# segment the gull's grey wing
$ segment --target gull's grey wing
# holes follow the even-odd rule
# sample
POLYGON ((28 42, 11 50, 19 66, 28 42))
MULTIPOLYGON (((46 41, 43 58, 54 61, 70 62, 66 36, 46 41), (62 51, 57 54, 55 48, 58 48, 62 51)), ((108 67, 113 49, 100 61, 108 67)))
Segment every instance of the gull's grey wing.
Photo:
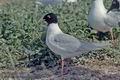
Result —
POLYGON ((69 52, 73 52, 77 50, 80 46, 81 43, 80 43, 78 39, 72 36, 62 33, 63 34, 59 34, 54 37, 54 39, 53 44, 60 48, 61 49, 69 52))
POLYGON ((104 19, 104 21, 107 26, 114 27, 120 27, 120 11, 113 11, 115 12, 111 11, 108 13, 107 14, 107 15, 104 19))
POLYGON ((99 50, 107 46, 112 45, 108 42, 103 42, 99 43, 89 42, 81 41, 81 45, 80 46, 79 51, 88 51, 95 50, 99 50))
POLYGON ((54 39, 53 44, 58 47, 58 48, 68 52, 73 52, 71 53, 76 52, 85 52, 88 51, 86 52, 93 50, 98 50, 103 48, 108 45, 110 44, 100 43, 95 43, 83 41, 80 41, 76 38, 72 36, 65 34, 59 34, 55 36, 54 39))

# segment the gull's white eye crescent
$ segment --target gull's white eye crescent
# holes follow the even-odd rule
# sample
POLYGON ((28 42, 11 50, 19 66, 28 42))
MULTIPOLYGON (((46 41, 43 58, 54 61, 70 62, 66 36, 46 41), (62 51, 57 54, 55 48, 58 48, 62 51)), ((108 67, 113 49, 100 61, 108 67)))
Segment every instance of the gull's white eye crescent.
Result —
POLYGON ((46 17, 51 18, 51 16, 49 15, 46 17))

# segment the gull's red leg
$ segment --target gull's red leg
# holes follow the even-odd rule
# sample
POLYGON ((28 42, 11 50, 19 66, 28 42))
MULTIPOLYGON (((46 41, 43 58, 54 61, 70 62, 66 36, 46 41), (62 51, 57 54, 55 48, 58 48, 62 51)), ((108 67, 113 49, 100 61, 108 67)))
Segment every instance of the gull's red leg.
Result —
POLYGON ((62 57, 61 66, 62 66, 61 71, 62 78, 63 80, 64 72, 64 59, 62 57))

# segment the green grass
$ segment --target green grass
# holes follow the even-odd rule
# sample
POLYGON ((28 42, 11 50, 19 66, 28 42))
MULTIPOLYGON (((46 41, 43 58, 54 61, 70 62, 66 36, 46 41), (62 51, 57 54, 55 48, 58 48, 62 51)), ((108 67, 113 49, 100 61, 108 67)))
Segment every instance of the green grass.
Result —
MULTIPOLYGON (((34 0, 16 0, 11 3, 12 4, 7 4, 3 6, 0 6, 0 68, 11 68, 11 65, 20 64, 18 63, 29 61, 29 56, 33 55, 34 54, 39 54, 39 55, 43 54, 47 52, 52 53, 48 49, 44 43, 46 28, 47 28, 45 23, 42 19, 42 17, 46 14, 50 12, 53 12, 58 15, 60 28, 66 33, 74 36, 81 40, 92 41, 92 39, 88 38, 93 33, 90 33, 86 30, 88 29, 87 26, 88 25, 87 20, 88 12, 92 2, 92 0, 84 0, 80 1, 77 3, 69 4, 65 3, 61 5, 52 6, 36 5, 34 0), (10 58, 14 60, 11 62, 10 58), (11 57, 8 56, 11 55, 11 57), (13 63, 15 64, 10 64, 13 63)), ((77 59, 77 62, 83 64, 88 60, 92 59, 105 60, 110 60, 114 62, 112 63, 116 63, 120 64, 120 44, 118 43, 119 44, 115 47, 111 48, 107 48, 104 50, 92 52, 89 53, 76 58, 75 61, 75 63, 77 59)), ((109 7, 110 5, 110 1, 112 0, 105 0, 106 6, 109 7)), ((113 32, 116 32, 116 34, 119 35, 120 29, 117 29, 117 30, 113 32)), ((118 40, 120 37, 118 36, 118 40)))

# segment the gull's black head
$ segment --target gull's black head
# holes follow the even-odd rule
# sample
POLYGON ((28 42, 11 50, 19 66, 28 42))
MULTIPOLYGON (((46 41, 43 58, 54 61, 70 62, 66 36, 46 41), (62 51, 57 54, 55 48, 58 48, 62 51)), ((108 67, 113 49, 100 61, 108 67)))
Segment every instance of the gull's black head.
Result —
POLYGON ((58 21, 57 16, 53 13, 50 13, 46 14, 43 18, 48 24, 48 25, 52 23, 58 23, 58 21))
POLYGON ((107 12, 107 13, 112 10, 119 10, 120 5, 119 0, 113 0, 111 5, 107 12))

